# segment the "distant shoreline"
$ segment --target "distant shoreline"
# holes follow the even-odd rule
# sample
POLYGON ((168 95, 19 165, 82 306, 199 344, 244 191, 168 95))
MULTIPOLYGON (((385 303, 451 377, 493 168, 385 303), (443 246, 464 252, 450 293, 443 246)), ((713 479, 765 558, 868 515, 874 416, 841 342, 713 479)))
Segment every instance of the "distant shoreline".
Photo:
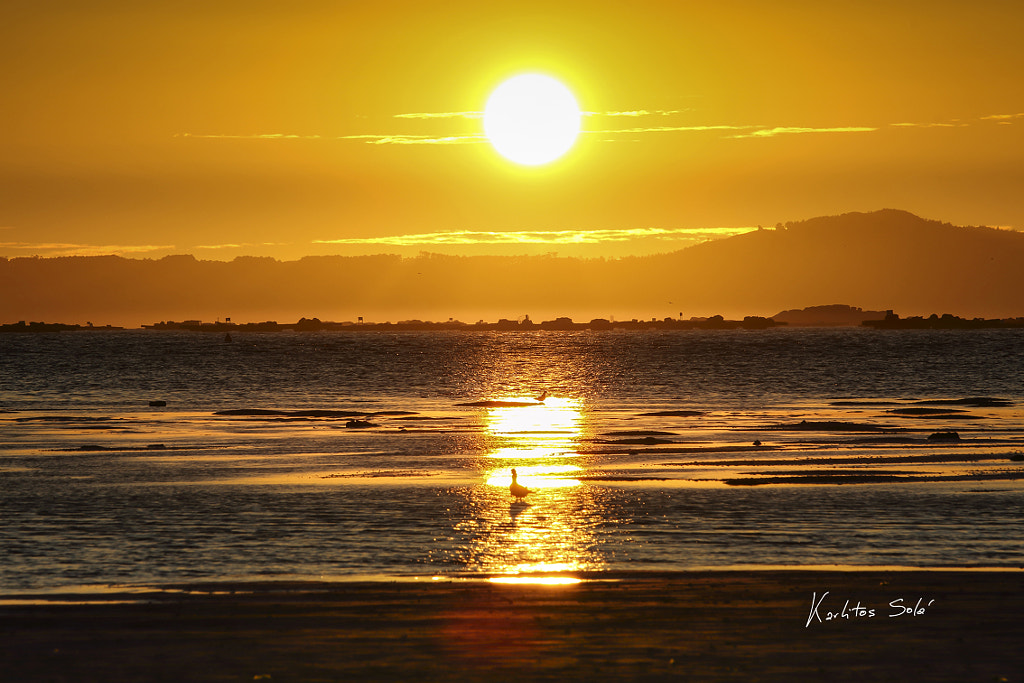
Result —
POLYGON ((521 320, 500 319, 496 322, 467 323, 455 320, 444 322, 414 320, 375 322, 351 321, 337 322, 303 318, 294 323, 280 323, 273 321, 238 323, 227 321, 205 322, 199 320, 163 321, 134 328, 23 321, 0 325, 0 333, 51 333, 55 332, 139 330, 209 332, 229 334, 233 332, 324 331, 511 331, 518 332, 541 331, 599 331, 612 330, 635 331, 658 330, 763 330, 777 327, 804 328, 862 327, 885 330, 904 329, 977 329, 1024 328, 1024 317, 993 319, 976 318, 968 319, 948 314, 902 318, 889 310, 884 318, 850 322, 798 324, 757 316, 747 316, 740 320, 730 320, 718 315, 705 318, 676 319, 670 318, 642 320, 638 319, 624 320, 593 319, 588 322, 577 322, 567 316, 537 323, 526 317, 521 320))
MULTIPOLYGON (((360 256, 311 256, 292 261, 242 255, 230 261, 207 261, 185 253, 156 259, 97 256, 0 259, 0 323, 32 319, 86 324, 90 321, 135 327, 162 320, 296 321, 301 317, 340 320, 393 321, 388 329, 446 329, 446 321, 465 320, 471 329, 478 318, 514 317, 531 314, 557 329, 557 316, 618 319, 614 327, 650 329, 649 321, 671 316, 670 328, 721 327, 689 324, 691 316, 763 316, 794 326, 860 325, 863 320, 886 318, 886 308, 926 317, 931 313, 1006 319, 1024 315, 1024 233, 980 227, 960 227, 893 209, 808 219, 647 256, 586 259, 554 255, 464 256, 424 253, 412 258, 383 254, 360 256), (865 311, 842 302, 866 303, 865 311), (405 318, 433 319, 434 324, 405 318)), ((574 322, 569 330, 594 325, 574 322)), ((727 327, 744 327, 738 319, 727 327)))

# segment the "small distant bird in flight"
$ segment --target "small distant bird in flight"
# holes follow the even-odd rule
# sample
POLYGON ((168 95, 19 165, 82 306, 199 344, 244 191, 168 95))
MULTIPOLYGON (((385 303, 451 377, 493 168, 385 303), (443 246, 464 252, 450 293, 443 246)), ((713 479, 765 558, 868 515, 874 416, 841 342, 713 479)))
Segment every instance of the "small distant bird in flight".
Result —
POLYGON ((526 497, 531 491, 530 489, 522 485, 517 482, 517 472, 515 468, 511 469, 512 475, 512 482, 510 486, 510 491, 513 497, 520 501, 526 497))

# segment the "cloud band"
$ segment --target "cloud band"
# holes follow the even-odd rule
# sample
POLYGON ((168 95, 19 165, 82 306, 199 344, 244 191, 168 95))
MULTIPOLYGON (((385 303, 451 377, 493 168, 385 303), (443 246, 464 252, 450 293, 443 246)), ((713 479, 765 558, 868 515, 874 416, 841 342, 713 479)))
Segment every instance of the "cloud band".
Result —
POLYGON ((380 245, 397 246, 440 245, 534 244, 570 245, 575 244, 594 244, 612 242, 623 242, 640 239, 674 240, 685 239, 689 240, 719 238, 749 232, 754 228, 711 228, 707 229, 667 228, 629 228, 623 229, 521 231, 455 231, 412 234, 362 238, 348 238, 313 240, 318 244, 380 245))

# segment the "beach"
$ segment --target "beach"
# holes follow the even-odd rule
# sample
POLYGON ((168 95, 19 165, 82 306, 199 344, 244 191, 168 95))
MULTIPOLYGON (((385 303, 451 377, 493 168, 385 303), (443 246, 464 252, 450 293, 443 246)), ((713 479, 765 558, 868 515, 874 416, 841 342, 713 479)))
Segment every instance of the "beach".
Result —
POLYGON ((504 584, 478 580, 431 580, 392 582, 193 584, 121 593, 48 595, 2 600, 0 679, 7 681, 193 681, 628 680, 769 681, 824 680, 1015 681, 1024 669, 1024 629, 1019 618, 1024 602, 1024 572, 963 571, 821 571, 765 570, 636 574, 556 585, 504 584))
POLYGON ((81 335, 7 335, 0 343, 0 502, 0 681, 212 681, 877 680, 1020 681, 1024 572, 1019 515, 1024 489, 1024 415, 1018 330, 890 331, 850 330, 525 334, 239 333, 231 343, 200 333, 102 330, 81 335), (510 499, 511 468, 531 491, 525 504, 510 499))

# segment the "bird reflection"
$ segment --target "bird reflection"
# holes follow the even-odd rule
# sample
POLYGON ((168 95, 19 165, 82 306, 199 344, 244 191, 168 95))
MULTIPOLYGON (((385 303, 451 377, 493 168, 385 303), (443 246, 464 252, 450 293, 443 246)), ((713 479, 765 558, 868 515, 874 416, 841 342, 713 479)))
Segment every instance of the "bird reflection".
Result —
POLYGON ((515 523, 517 519, 530 505, 530 504, 523 501, 514 501, 509 504, 509 513, 511 522, 515 523))

